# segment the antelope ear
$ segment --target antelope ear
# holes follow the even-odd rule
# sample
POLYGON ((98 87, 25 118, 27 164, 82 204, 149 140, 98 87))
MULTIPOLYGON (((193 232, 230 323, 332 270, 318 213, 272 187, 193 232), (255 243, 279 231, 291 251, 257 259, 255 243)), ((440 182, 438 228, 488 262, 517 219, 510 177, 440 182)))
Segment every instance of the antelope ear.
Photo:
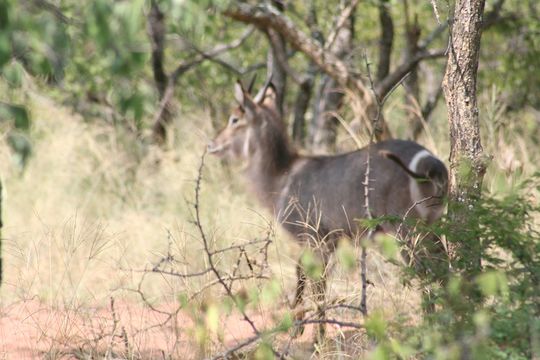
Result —
POLYGON ((245 93, 245 92, 241 83, 238 79, 234 87, 234 93, 235 99, 240 106, 244 107, 246 98, 245 93))
POLYGON ((244 112, 249 116, 247 117, 253 119, 255 115, 256 111, 256 105, 251 98, 245 91, 240 81, 237 81, 235 84, 234 93, 235 99, 244 112))
POLYGON ((267 106, 267 107, 276 108, 277 104, 276 105, 277 95, 276 90, 274 85, 272 84, 274 83, 269 83, 265 91, 261 101, 261 104, 267 106))

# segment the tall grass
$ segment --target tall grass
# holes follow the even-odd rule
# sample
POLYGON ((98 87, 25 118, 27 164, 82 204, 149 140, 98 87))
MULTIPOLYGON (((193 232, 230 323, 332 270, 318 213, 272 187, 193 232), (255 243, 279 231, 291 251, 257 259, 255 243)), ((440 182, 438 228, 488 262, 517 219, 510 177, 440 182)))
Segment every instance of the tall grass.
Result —
MULTIPOLYGON (((191 272, 206 266, 202 243, 192 222, 192 205, 197 169, 209 135, 215 133, 207 114, 177 117, 174 124, 174 134, 164 150, 147 144, 128 131, 97 120, 88 122, 45 97, 33 93, 29 105, 34 119, 29 135, 33 145, 33 154, 23 171, 11 160, 12 153, 5 140, 0 142, 0 168, 5 190, 3 209, 5 227, 3 231, 4 282, 0 298, 4 306, 23 299, 35 299, 61 309, 79 309, 107 305, 111 296, 126 297, 138 302, 141 298, 126 290, 138 288, 142 277, 140 270, 149 269, 165 254, 174 252, 180 271, 191 272)), ((224 166, 219 160, 208 157, 203 174, 201 209, 203 222, 214 247, 218 248, 260 237, 272 222, 270 214, 258 206, 245 191, 238 167, 224 166)), ((538 151, 528 128, 539 129, 529 114, 524 122, 518 115, 504 115, 499 111, 496 93, 482 96, 482 122, 486 151, 494 156, 486 181, 487 188, 496 192, 505 188, 517 179, 538 170, 538 151)), ((401 285, 397 270, 375 251, 370 251, 368 276, 375 285, 369 288, 368 303, 371 310, 381 311, 386 317, 394 319, 404 318, 414 322, 418 318, 419 295, 416 289, 401 285)), ((302 250, 280 230, 270 248, 270 274, 280 285, 282 296, 274 308, 282 308, 294 287, 295 278, 294 263, 302 250)), ((141 289, 153 304, 177 301, 179 294, 196 294, 211 278, 181 279, 152 274, 142 285, 141 289)), ((349 271, 334 261, 330 274, 328 298, 357 304, 360 286, 359 271, 349 271)), ((431 125, 431 136, 422 140, 443 158, 448 151, 444 110, 441 106, 431 125)), ((202 302, 220 294, 219 289, 212 288, 197 298, 202 302)), ((224 256, 217 265, 223 268, 234 266, 235 258, 224 256)), ((384 115, 391 120, 392 105, 384 115)), ((2 131, 5 135, 9 127, 4 122, 2 131)))

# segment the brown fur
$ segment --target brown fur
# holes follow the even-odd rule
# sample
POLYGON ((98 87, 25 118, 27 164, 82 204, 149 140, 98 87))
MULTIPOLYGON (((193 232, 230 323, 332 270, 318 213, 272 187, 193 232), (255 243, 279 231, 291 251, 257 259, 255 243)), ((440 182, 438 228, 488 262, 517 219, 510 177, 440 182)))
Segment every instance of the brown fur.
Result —
MULTIPOLYGON (((238 84, 234 94, 239 105, 233 112, 229 123, 209 145, 209 152, 246 161, 245 176, 252 191, 268 209, 272 211, 284 228, 300 242, 316 246, 324 264, 335 248, 338 238, 345 236, 351 238, 361 236, 364 230, 355 220, 365 218, 364 197, 364 182, 368 152, 371 158, 369 202, 371 212, 374 217, 389 215, 422 219, 429 223, 441 216, 443 207, 442 198, 447 194, 448 174, 443 163, 429 153, 420 145, 411 141, 395 140, 384 141, 356 151, 333 156, 300 156, 290 143, 285 124, 275 109, 275 94, 271 86, 266 89, 260 101, 256 103, 238 84), (414 169, 409 169, 406 164, 416 163, 414 169), (410 197, 415 190, 417 198, 410 197), (415 206, 415 201, 424 200, 415 206)), ((297 293, 293 305, 300 303, 306 277, 299 265, 297 293)), ((315 286, 319 292, 319 300, 324 300, 325 281, 321 279, 315 286)), ((396 226, 389 223, 382 225, 382 231, 395 232, 396 226)))

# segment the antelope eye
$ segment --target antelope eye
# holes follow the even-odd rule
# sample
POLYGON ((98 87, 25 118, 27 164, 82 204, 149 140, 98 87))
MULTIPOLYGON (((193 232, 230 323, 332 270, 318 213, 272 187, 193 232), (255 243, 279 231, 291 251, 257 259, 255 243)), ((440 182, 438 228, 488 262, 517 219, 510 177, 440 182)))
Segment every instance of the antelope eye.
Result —
POLYGON ((235 117, 233 117, 230 119, 230 123, 232 124, 236 124, 238 122, 239 118, 235 117))

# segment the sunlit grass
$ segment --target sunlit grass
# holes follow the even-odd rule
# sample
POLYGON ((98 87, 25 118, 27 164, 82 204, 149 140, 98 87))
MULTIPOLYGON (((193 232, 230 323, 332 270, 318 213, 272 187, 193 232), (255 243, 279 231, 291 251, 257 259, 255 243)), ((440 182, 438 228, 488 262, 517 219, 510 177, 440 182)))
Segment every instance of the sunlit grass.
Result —
MULTIPOLYGON (((170 250, 182 265, 178 269, 186 273, 207 267, 202 241, 193 222, 193 198, 197 171, 207 140, 214 132, 208 115, 179 116, 174 125, 174 134, 164 150, 147 144, 123 129, 117 129, 98 120, 87 122, 47 98, 36 94, 29 103, 34 120, 29 136, 32 140, 33 154, 23 172, 12 160, 12 153, 5 141, 0 142, 0 169, 4 185, 3 234, 4 282, 1 295, 2 303, 7 305, 23 299, 33 299, 67 311, 80 311, 97 305, 106 306, 111 296, 140 301, 140 296, 125 289, 137 289, 144 269, 149 269, 170 250)), ((263 237, 273 217, 247 194, 237 167, 227 167, 215 158, 205 157, 200 207, 203 225, 214 249, 263 237)), ((485 181, 486 188, 495 193, 507 190, 524 177, 538 170, 538 151, 512 114, 500 128, 492 129, 482 118, 486 152, 494 156, 485 181)), ((406 319, 413 322, 419 319, 419 290, 401 285, 398 271, 374 250, 370 250, 368 278, 376 285, 369 287, 368 304, 370 310, 379 310, 391 319, 406 319)), ((301 249, 279 229, 269 249, 270 276, 278 281, 283 292, 280 301, 273 307, 283 309, 292 296, 296 279, 294 266, 301 249)), ((149 301, 156 304, 177 301, 180 295, 195 295, 213 279, 210 275, 198 278, 179 279, 151 273, 140 286, 149 301)), ((350 271, 333 261, 330 273, 328 298, 358 305, 360 292, 359 269, 350 271)), ((420 140, 446 161, 449 147, 444 111, 441 106, 429 124, 431 132, 420 140)), ((196 300, 202 304, 223 294, 222 289, 214 287, 200 293, 196 300)), ((230 269, 237 260, 233 255, 223 255, 218 262, 219 268, 230 269)), ((392 125, 392 105, 384 114, 392 125)), ((486 113, 493 102, 485 101, 481 105, 486 113)), ((249 281, 243 285, 261 287, 261 282, 249 281)), ((306 306, 314 306, 308 296, 306 306)), ((266 311, 262 306, 255 310, 266 311)))

